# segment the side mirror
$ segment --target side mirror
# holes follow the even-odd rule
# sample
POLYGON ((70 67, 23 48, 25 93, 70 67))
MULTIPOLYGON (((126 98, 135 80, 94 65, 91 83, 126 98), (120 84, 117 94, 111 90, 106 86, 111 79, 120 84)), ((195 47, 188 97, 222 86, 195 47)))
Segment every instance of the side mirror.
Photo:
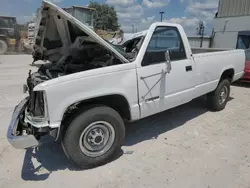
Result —
POLYGON ((171 62, 169 51, 168 49, 165 53, 165 62, 167 67, 166 70, 167 74, 168 72, 169 74, 172 69, 171 62))

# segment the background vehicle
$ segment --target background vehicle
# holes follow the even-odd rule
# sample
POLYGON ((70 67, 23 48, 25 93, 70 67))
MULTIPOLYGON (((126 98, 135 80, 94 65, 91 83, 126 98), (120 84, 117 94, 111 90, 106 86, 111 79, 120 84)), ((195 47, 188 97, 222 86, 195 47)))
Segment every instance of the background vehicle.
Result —
POLYGON ((246 53, 246 60, 245 65, 244 74, 241 80, 241 82, 246 82, 250 83, 250 51, 249 49, 245 51, 246 53))
POLYGON ((20 38, 20 33, 17 28, 16 26, 17 26, 16 18, 15 17, 1 16, 0 17, 0 54, 3 54, 7 52, 8 48, 18 48, 19 43, 21 36, 20 38))
POLYGON ((191 49, 186 34, 180 25, 161 22, 152 24, 145 36, 134 38, 121 48, 107 42, 99 36, 91 29, 50 2, 43 2, 41 15, 39 19, 40 27, 36 37, 35 52, 37 60, 42 60, 51 62, 40 67, 39 71, 28 75, 26 88, 29 92, 29 96, 20 103, 15 109, 8 130, 8 140, 16 148, 25 148, 37 146, 42 135, 51 134, 56 140, 60 137, 64 151, 70 160, 81 167, 91 167, 106 163, 121 149, 125 135, 125 123, 141 119, 186 103, 198 97, 206 95, 208 107, 214 111, 224 110, 230 95, 230 83, 242 78, 245 61, 245 50, 199 49, 191 49), (47 31, 42 30, 46 27, 47 31))
POLYGON ((65 11, 73 16, 84 24, 88 26, 92 29, 94 29, 93 23, 94 25, 93 15, 93 11, 95 11, 95 9, 87 7, 81 6, 76 6, 76 5, 71 7, 65 8, 62 9, 65 10, 65 11))

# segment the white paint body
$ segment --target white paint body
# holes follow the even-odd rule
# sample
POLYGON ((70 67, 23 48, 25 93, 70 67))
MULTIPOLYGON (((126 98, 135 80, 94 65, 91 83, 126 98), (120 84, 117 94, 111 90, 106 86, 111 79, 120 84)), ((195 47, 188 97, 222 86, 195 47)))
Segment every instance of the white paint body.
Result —
MULTIPOLYGON (((133 62, 128 62, 123 64, 81 72, 53 79, 40 84, 35 87, 33 91, 44 91, 47 99, 49 126, 53 128, 60 127, 63 116, 67 108, 73 104, 78 102, 97 97, 118 94, 123 96, 127 99, 130 109, 131 121, 137 120, 166 110, 186 103, 193 99, 215 90, 219 82, 221 76, 224 71, 228 69, 234 69, 235 72, 233 80, 237 80, 242 76, 245 62, 245 55, 243 50, 236 50, 219 52, 201 53, 193 56, 186 34, 180 25, 160 22, 152 24, 149 29, 145 37, 144 41, 136 58, 133 62), (164 74, 167 66, 165 62, 142 67, 141 63, 150 40, 153 33, 158 26, 167 26, 176 27, 179 31, 183 41, 187 57, 186 60, 172 61, 172 69, 169 74, 164 74), (160 96, 155 100, 147 102, 146 98, 160 96), (192 66, 192 71, 186 72, 186 66, 192 66), (159 83, 156 82, 160 79, 159 83)), ((90 35, 94 35, 95 39, 99 41, 99 37, 90 29, 85 26, 81 23, 75 23, 90 35)), ((64 16, 73 19, 70 15, 65 14, 64 16)), ((112 47, 106 43, 107 49, 112 47)), ((98 42, 103 43, 103 41, 98 42)))

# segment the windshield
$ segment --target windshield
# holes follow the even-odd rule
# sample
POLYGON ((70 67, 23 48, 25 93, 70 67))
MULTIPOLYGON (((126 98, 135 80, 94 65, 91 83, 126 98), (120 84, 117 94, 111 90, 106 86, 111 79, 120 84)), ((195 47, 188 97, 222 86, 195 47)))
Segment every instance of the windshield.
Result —
POLYGON ((130 60, 134 59, 137 55, 145 38, 144 36, 139 36, 141 37, 134 38, 125 42, 123 45, 115 45, 104 39, 104 40, 112 46, 117 51, 124 57, 129 60, 130 60), (136 53, 132 51, 136 50, 136 53))
POLYGON ((104 39, 107 43, 108 43, 117 51, 124 57, 127 58, 126 56, 126 52, 124 51, 123 46, 121 46, 115 45, 109 42, 108 40, 104 39))
POLYGON ((84 9, 77 9, 75 10, 75 14, 74 16, 80 21, 85 24, 89 26, 93 26, 93 18, 91 12, 92 11, 87 11, 84 9))
POLYGON ((14 28, 15 23, 14 18, 12 18, 0 17, 0 28, 14 28))

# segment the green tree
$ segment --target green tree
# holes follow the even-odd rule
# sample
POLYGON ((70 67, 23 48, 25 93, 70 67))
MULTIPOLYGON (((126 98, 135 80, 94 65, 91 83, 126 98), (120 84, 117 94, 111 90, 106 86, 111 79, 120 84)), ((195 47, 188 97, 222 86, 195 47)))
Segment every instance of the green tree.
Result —
POLYGON ((95 30, 100 29, 114 31, 118 30, 120 27, 118 23, 117 13, 116 12, 113 6, 110 6, 106 4, 100 4, 96 2, 90 2, 89 7, 92 8, 96 9, 93 16, 94 18, 94 28, 95 30))

